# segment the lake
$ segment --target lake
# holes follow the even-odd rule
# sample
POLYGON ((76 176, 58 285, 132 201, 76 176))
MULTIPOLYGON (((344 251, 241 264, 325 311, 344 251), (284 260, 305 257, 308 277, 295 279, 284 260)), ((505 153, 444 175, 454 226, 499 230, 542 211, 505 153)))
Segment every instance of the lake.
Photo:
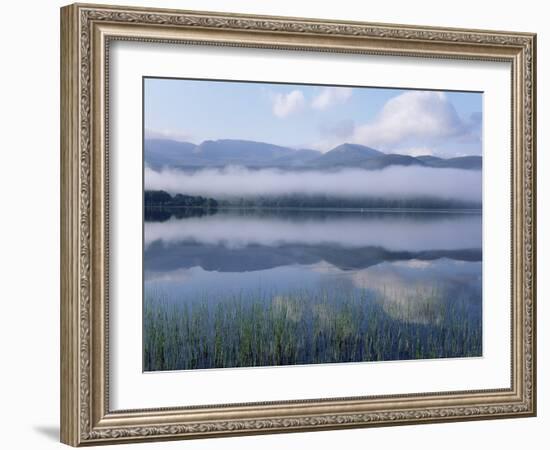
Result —
POLYGON ((174 209, 146 209, 144 228, 144 370, 149 371, 421 359, 482 356, 482 214, 477 211, 413 211, 252 209, 174 209))

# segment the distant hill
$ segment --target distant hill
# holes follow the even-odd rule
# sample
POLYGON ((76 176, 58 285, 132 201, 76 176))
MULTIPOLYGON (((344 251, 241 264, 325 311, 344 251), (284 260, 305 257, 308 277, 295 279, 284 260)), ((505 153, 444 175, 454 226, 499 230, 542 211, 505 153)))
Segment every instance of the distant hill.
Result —
POLYGON ((379 151, 362 145, 345 143, 336 147, 312 161, 312 165, 316 167, 328 167, 326 168, 346 166, 347 167, 356 167, 366 161, 383 157, 386 155, 379 151))
POLYGON ((434 167, 441 167, 452 168, 467 169, 482 170, 482 158, 479 156, 468 156, 445 159, 432 156, 419 156, 415 158, 425 163, 427 166, 434 167))
POLYGON ((282 156, 275 158, 272 162, 273 166, 278 167, 298 168, 306 166, 312 162, 320 157, 320 152, 314 150, 304 149, 299 149, 297 150, 293 150, 293 153, 282 156))
POLYGON ((357 144, 344 143, 325 153, 309 149, 294 149, 261 142, 227 139, 213 141, 209 139, 198 145, 187 142, 180 142, 162 139, 146 139, 144 145, 145 163, 156 170, 165 167, 185 169, 195 169, 207 167, 223 167, 231 165, 245 166, 252 169, 269 168, 277 168, 283 170, 328 170, 346 168, 362 168, 368 170, 377 170, 392 166, 415 166, 439 168, 453 168, 469 170, 482 170, 482 156, 468 156, 445 159, 428 155, 414 157, 400 154, 387 154, 375 149, 357 144))
POLYGON ((390 166, 421 166, 426 165, 414 157, 408 155, 394 154, 385 154, 377 158, 372 158, 361 163, 360 162, 360 167, 365 169, 372 170, 381 169, 390 166))
POLYGON ((205 141, 195 148, 195 154, 205 160, 214 163, 219 162, 225 165, 230 164, 237 164, 246 166, 250 165, 255 166, 259 165, 270 164, 277 158, 293 156, 295 150, 288 148, 260 142, 224 139, 215 141, 209 140, 205 141))
MULTIPOLYGON (((164 139, 146 139, 144 145, 144 153, 145 161, 150 167, 157 168, 165 166, 176 166, 184 160, 189 162, 193 157, 193 152, 196 147, 195 144, 164 139)), ((200 165, 200 159, 197 159, 196 163, 200 165)))

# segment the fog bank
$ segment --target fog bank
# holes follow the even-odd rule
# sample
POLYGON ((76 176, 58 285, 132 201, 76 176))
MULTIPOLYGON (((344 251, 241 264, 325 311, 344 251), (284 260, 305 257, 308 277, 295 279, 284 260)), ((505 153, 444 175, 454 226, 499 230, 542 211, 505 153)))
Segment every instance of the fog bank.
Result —
POLYGON ((205 169, 193 172, 171 169, 156 171, 146 167, 144 177, 146 190, 164 190, 172 194, 179 193, 190 195, 200 195, 216 198, 266 196, 280 196, 297 194, 308 195, 324 195, 334 197, 381 197, 395 199, 403 199, 423 197, 432 197, 480 202, 482 195, 481 172, 470 170, 394 166, 382 170, 370 171, 359 169, 344 169, 330 172, 316 171, 283 171, 276 169, 251 170, 243 167, 230 167, 218 169, 205 169))

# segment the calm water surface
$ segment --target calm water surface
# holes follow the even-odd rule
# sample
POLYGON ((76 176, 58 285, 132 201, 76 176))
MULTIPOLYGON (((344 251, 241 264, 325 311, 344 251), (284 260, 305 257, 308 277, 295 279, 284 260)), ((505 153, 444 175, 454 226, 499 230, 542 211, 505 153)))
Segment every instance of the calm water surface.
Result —
POLYGON ((359 361, 481 355, 482 229, 481 214, 474 212, 419 212, 220 210, 209 214, 198 211, 158 211, 147 211, 144 229, 145 370, 155 370, 359 361), (273 348, 272 338, 278 331, 276 319, 284 321, 279 348, 273 348), (238 321, 252 321, 255 328, 246 335, 246 327, 238 321), (284 335, 291 323, 293 336, 284 335))

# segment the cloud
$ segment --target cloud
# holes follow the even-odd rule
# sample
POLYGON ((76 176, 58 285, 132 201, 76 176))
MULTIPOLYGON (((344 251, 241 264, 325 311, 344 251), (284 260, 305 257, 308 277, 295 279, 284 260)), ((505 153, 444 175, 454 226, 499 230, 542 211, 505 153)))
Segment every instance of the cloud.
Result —
POLYGON ((481 142, 482 134, 482 112, 473 112, 470 116, 464 123, 464 133, 460 137, 459 141, 466 142, 481 142))
POLYGON ((353 133, 355 129, 355 125, 354 120, 348 119, 346 120, 342 120, 335 123, 329 124, 322 124, 319 128, 321 135, 325 137, 332 137, 342 139, 347 137, 353 133))
POLYGON ((441 309, 436 305, 440 302, 447 301, 447 292, 453 292, 453 287, 460 286, 463 300, 476 303, 479 298, 478 293, 479 277, 481 262, 467 262, 444 259, 429 262, 418 260, 387 262, 351 273, 350 276, 354 285, 359 288, 374 291, 377 295, 376 299, 384 309, 386 313, 396 319, 419 323, 430 323, 442 321, 441 309))
MULTIPOLYGON (((306 145, 311 148, 326 152, 345 141, 369 146, 390 153, 408 154, 412 156, 427 155, 435 155, 450 157, 479 154, 481 150, 482 116, 480 112, 476 112, 464 118, 459 115, 450 100, 444 92, 423 91, 408 91, 388 100, 373 119, 368 122, 357 124, 350 120, 342 120, 331 123, 324 123, 319 128, 320 139, 306 145)), ((316 98, 320 105, 328 105, 336 95, 331 93, 339 91, 326 90, 316 98)), ((340 94, 340 100, 344 95, 340 94)))
POLYGON ((331 123, 327 122, 320 124, 318 130, 321 138, 316 141, 303 144, 302 147, 314 149, 323 152, 323 153, 328 151, 348 140, 350 140, 350 136, 352 136, 355 129, 355 122, 350 119, 345 119, 331 123))
POLYGON ((451 102, 443 92, 423 91, 410 91, 388 100, 373 121, 356 127, 352 141, 385 150, 391 149, 397 145, 402 145, 407 142, 436 143, 451 139, 462 141, 473 140, 477 136, 472 131, 481 121, 480 115, 474 115, 468 120, 464 120, 459 116, 451 102))
POLYGON ((159 172, 145 168, 145 189, 164 190, 173 193, 182 193, 190 195, 200 195, 218 198, 229 197, 276 196, 298 194, 357 198, 363 196, 381 197, 406 199, 425 196, 473 201, 481 201, 481 172, 455 169, 438 169, 423 167, 393 167, 377 171, 368 171, 360 169, 347 169, 331 172, 307 171, 296 171, 286 172, 274 169, 251 170, 240 167, 229 167, 221 169, 206 169, 191 173, 167 168, 159 172))
POLYGON ((278 93, 273 95, 272 100, 273 103, 272 108, 273 114, 280 118, 284 118, 302 109, 305 105, 305 98, 301 90, 294 90, 286 94, 278 93))
POLYGON ((149 271, 145 271, 145 277, 146 281, 154 281, 176 283, 181 283, 186 282, 193 279, 193 272, 196 272, 198 268, 193 268, 189 269, 185 268, 181 268, 170 271, 163 271, 157 272, 149 271))
POLYGON ((329 151, 342 143, 342 142, 351 141, 351 138, 347 137, 338 138, 334 135, 330 136, 331 135, 326 135, 321 139, 314 142, 309 142, 306 144, 302 145, 302 147, 311 149, 319 151, 325 153, 329 151))
POLYGON ((415 147, 401 148, 393 149, 391 152, 405 155, 409 155, 414 157, 418 156, 433 155, 437 152, 432 148, 425 146, 415 147))
POLYGON ((160 130, 150 129, 145 129, 145 139, 166 139, 173 140, 181 142, 189 142, 193 140, 193 135, 185 130, 178 130, 164 129, 160 130))
POLYGON ((320 110, 325 110, 337 104, 344 103, 351 98, 352 94, 352 88, 336 87, 324 87, 321 91, 312 101, 311 106, 312 108, 320 110))

